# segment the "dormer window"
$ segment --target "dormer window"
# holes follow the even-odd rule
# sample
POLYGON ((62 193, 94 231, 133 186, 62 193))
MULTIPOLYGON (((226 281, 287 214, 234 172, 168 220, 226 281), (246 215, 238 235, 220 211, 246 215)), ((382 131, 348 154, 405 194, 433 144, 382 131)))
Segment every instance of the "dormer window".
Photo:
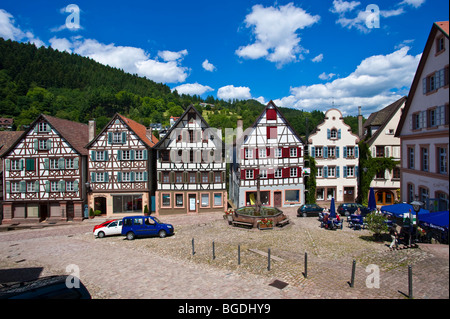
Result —
POLYGON ((341 138, 341 131, 340 129, 338 130, 335 128, 331 129, 328 129, 327 132, 327 138, 330 139, 336 140, 341 138))

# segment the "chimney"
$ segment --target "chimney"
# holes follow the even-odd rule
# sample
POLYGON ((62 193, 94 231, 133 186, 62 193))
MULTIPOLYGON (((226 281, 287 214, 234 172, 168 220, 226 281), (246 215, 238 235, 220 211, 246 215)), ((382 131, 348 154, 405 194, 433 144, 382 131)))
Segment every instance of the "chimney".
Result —
POLYGON ((94 120, 89 120, 88 128, 89 130, 89 141, 91 141, 95 138, 96 134, 96 121, 94 120))
POLYGON ((361 139, 363 135, 362 115, 361 112, 361 106, 359 106, 358 109, 358 135, 361 139))
POLYGON ((241 120, 237 120, 237 127, 236 140, 238 140, 242 137, 243 133, 243 120, 239 119, 241 120))

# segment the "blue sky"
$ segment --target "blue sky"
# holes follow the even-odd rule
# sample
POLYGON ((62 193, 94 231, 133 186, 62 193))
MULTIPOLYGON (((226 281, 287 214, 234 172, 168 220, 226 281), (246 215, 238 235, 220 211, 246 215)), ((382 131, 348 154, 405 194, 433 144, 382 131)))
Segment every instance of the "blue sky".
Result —
POLYGON ((365 116, 384 107, 407 94, 433 22, 448 20, 449 5, 447 0, 436 0, 346 1, 342 0, 266 1, 229 0, 225 1, 140 1, 136 0, 120 1, 43 1, 3 0, 0 4, 0 37, 43 45, 90 57, 101 63, 111 65, 168 85, 173 89, 189 94, 198 94, 205 98, 210 95, 224 99, 257 99, 263 103, 273 100, 278 106, 298 108, 306 111, 317 110, 325 111, 333 106, 338 108, 346 115, 357 115, 357 106, 361 106, 365 116), (79 21, 75 18, 79 9, 79 21))

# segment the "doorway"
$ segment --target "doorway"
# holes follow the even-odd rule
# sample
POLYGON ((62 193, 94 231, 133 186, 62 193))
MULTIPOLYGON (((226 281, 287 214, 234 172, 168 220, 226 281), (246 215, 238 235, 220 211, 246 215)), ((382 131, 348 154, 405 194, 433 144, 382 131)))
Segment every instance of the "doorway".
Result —
POLYGON ((73 202, 67 202, 66 206, 67 214, 67 221, 73 221, 74 217, 74 206, 73 202))
POLYGON ((40 222, 45 221, 48 217, 48 204, 39 204, 39 220, 40 222))
POLYGON ((281 207, 282 205, 282 193, 280 192, 274 192, 274 207, 281 207))
POLYGON ((94 211, 100 211, 102 215, 106 215, 106 198, 104 197, 95 197, 94 202, 94 211))
POLYGON ((197 211, 196 206, 196 194, 190 194, 188 195, 189 203, 189 207, 188 211, 191 212, 195 212, 197 211))
POLYGON ((343 198, 345 203, 353 203, 355 198, 354 193, 354 187, 344 187, 344 196, 343 198))

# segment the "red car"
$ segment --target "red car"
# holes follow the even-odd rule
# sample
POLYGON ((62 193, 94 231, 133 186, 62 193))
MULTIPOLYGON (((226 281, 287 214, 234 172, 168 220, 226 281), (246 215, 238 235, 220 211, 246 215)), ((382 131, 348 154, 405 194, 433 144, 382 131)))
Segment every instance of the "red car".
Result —
POLYGON ((93 232, 95 232, 96 229, 107 226, 108 225, 112 222, 116 220, 114 218, 113 220, 109 220, 104 222, 101 224, 94 226, 93 232))

